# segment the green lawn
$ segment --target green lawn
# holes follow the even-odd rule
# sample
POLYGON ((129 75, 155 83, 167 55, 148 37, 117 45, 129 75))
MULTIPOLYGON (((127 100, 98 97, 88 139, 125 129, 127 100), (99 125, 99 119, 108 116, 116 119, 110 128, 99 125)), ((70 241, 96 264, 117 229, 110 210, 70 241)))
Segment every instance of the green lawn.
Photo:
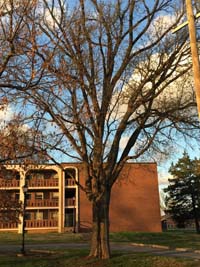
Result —
POLYGON ((197 250, 200 250, 200 235, 190 231, 166 231, 168 232, 158 233, 136 233, 132 232, 122 233, 115 233, 110 236, 111 241, 118 242, 132 242, 136 243, 153 244, 168 246, 171 248, 189 248, 197 250))
MULTIPOLYGON (((153 244, 169 246, 173 248, 176 247, 192 248, 193 249, 200 250, 200 236, 194 232, 184 231, 167 231, 169 232, 157 233, 142 233, 136 232, 110 233, 110 242, 128 242, 149 244, 153 244)), ((76 242, 86 242, 90 240, 90 235, 88 234, 59 233, 47 233, 45 234, 26 234, 25 239, 26 243, 55 243, 76 242)), ((21 235, 16 233, 12 233, 8 232, 9 233, 0 233, 0 244, 21 244, 21 235)))
POLYGON ((82 267, 198 267, 199 263, 192 260, 184 260, 161 257, 152 256, 141 253, 134 254, 124 253, 115 252, 110 260, 87 259, 88 251, 84 249, 77 249, 73 250, 71 249, 66 252, 58 251, 58 254, 53 254, 47 255, 43 254, 37 255, 39 254, 30 254, 24 257, 18 257, 14 255, 9 255, 9 257, 4 256, 0 256, 0 266, 5 267, 61 267, 65 266, 82 267))
MULTIPOLYGON (((110 260, 99 261, 95 259, 87 259, 88 250, 83 248, 84 249, 60 249, 49 254, 37 252, 28 252, 26 257, 19 257, 10 252, 6 255, 0 254, 0 267, 34 267, 56 267, 60 266, 87 267, 165 267, 196 267, 200 266, 200 263, 193 260, 185 260, 161 257, 158 257, 142 253, 113 252, 112 257, 110 260)), ((172 247, 184 247, 196 249, 200 249, 200 235, 191 232, 178 231, 174 232, 154 233, 112 233, 110 236, 112 242, 123 242, 130 243, 128 242, 151 244, 166 245, 172 247)), ((41 244, 42 243, 54 243, 77 242, 89 242, 89 235, 87 235, 68 233, 61 234, 55 233, 50 233, 48 234, 26 234, 25 240, 26 244, 35 243, 41 244)), ((6 245, 13 244, 21 245, 21 235, 12 233, 0 233, 0 244, 6 245)))
MULTIPOLYGON (((51 233, 33 234, 28 233, 26 234, 25 235, 25 240, 27 244, 30 243, 51 243, 80 242, 85 242, 86 238, 87 240, 89 239, 88 235, 84 234, 85 235, 80 234, 66 233, 51 233)), ((19 244, 21 243, 22 235, 17 233, 6 232, 2 233, 4 232, 0 233, 0 244, 19 244)))

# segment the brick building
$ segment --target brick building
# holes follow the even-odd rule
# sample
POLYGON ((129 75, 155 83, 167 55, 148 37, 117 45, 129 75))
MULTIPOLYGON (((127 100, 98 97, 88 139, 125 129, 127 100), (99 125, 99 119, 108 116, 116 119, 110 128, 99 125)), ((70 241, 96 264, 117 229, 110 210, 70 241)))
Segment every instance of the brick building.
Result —
MULTIPOLYGON (((87 199, 84 192, 76 185, 75 180, 84 183, 85 174, 82 164, 74 164, 64 163, 61 168, 55 165, 31 165, 26 167, 19 165, 7 165, 4 174, 0 178, 0 190, 5 191, 17 200, 24 201, 23 187, 26 182, 29 191, 26 194, 26 214, 25 218, 26 226, 26 230, 32 232, 57 231, 59 232, 72 231, 78 232, 83 231, 90 231, 91 227, 91 204, 87 199)), ((157 175, 157 166, 153 163, 127 163, 124 168, 117 182, 112 189, 110 211, 110 231, 142 231, 157 232, 161 231, 159 197, 157 175)), ((0 231, 9 231, 22 232, 22 223, 14 223, 6 220, 0 223, 0 231)), ((20 219, 22 222, 22 214, 20 219)))

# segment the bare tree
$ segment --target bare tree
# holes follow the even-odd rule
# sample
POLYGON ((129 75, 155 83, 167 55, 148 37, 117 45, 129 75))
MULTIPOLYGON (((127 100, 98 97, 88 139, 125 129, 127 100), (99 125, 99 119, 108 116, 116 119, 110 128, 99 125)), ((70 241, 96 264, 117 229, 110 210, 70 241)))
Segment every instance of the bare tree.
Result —
POLYGON ((2 188, 2 184, 4 188, 0 190, 0 223, 19 223, 19 216, 22 212, 22 204, 16 196, 18 196, 17 195, 6 188, 9 187, 9 180, 17 176, 17 172, 9 171, 2 167, 4 166, 0 166, 0 181, 1 186, 2 188))
MULTIPOLYGON (((24 52, 24 46, 25 42, 28 47, 27 42, 31 42, 31 37, 30 30, 28 30, 28 16, 31 10, 34 6, 34 1, 28 1, 24 0, 20 5, 19 1, 13 0, 0 1, 0 56, 1 54, 0 61, 0 78, 3 79, 4 83, 1 83, 1 87, 5 87, 5 80, 8 87, 9 85, 9 81, 13 81, 16 77, 16 73, 20 71, 25 74, 24 72, 26 68, 22 65, 21 67, 18 60, 14 60, 16 56, 21 57, 24 52), (11 79, 10 77, 11 72, 14 75, 11 79), (7 77, 9 79, 6 81, 7 77)), ((1 107, 7 102, 6 95, 1 98, 1 107)))
POLYGON ((19 223, 19 216, 22 212, 22 204, 11 195, 9 191, 4 190, 0 190, 0 223, 19 223))
POLYGON ((16 69, 9 69, 6 76, 2 78, 0 86, 2 95, 6 95, 8 102, 15 100, 16 106, 23 110, 24 123, 37 126, 38 130, 43 133, 43 145, 53 159, 53 151, 82 162, 88 177, 80 186, 85 192, 92 204, 93 216, 93 227, 91 247, 89 257, 110 258, 109 233, 109 206, 112 186, 116 181, 125 163, 129 160, 136 160, 149 151, 152 154, 169 151, 169 146, 177 136, 190 139, 199 137, 199 123, 196 111, 196 103, 190 77, 191 64, 189 58, 188 34, 185 28, 176 36, 171 35, 172 28, 183 18, 185 11, 180 1, 156 0, 151 5, 146 1, 114 1, 80 0, 75 8, 67 7, 63 1, 48 1, 44 0, 36 3, 27 17, 26 26, 28 39, 23 46, 23 56, 15 56, 14 61, 26 66, 26 71, 22 73, 16 69))
POLYGON ((1 141, 0 146, 0 164, 12 163, 19 164, 41 163, 47 162, 47 156, 46 151, 43 147, 41 143, 42 138, 42 134, 34 129, 26 127, 20 122, 23 119, 15 116, 8 122, 1 123, 0 119, 0 137, 1 141))
POLYGON ((22 123, 22 119, 25 111, 15 104, 19 101, 21 105, 20 95, 17 96, 11 89, 21 89, 32 85, 32 81, 35 75, 34 54, 34 39, 36 36, 33 24, 33 15, 38 5, 37 1, 31 1, 25 0, 21 1, 13 0, 7 0, 5 1, 0 1, 0 86, 1 90, 0 105, 0 136, 1 140, 0 149, 0 163, 10 162, 21 163, 26 163, 31 161, 38 162, 39 158, 43 161, 47 159, 45 156, 45 150, 41 144, 42 135, 38 128, 37 123, 33 123, 29 126, 22 123), (6 117, 7 109, 9 105, 8 95, 12 97, 16 102, 11 111, 13 113, 10 117, 10 121, 6 117), (14 114, 13 109, 18 109, 18 114, 14 114), (10 89, 8 94, 4 88, 10 89), (18 80, 18 84, 14 83, 18 80))

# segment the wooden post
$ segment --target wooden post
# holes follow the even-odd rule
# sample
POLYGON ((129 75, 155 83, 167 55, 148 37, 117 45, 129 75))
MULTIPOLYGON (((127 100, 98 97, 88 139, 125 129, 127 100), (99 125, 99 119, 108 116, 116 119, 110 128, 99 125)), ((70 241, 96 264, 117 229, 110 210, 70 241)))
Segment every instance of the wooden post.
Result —
POLYGON ((192 1, 190 0, 186 0, 186 6, 187 16, 189 31, 190 40, 191 52, 193 69, 194 81, 196 96, 197 106, 199 118, 200 118, 200 68, 198 50, 196 38, 196 31, 195 22, 192 5, 192 1))

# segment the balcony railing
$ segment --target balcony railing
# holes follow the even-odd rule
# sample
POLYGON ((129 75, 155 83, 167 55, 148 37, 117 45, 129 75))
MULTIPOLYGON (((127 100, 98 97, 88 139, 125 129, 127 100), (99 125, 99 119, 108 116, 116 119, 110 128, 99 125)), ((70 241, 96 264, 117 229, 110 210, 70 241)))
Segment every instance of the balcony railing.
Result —
POLYGON ((58 199, 54 200, 56 199, 45 199, 41 200, 27 200, 27 207, 57 207, 58 205, 58 199))
POLYGON ((51 227, 58 227, 58 220, 26 220, 26 228, 36 228, 51 227))
POLYGON ((3 222, 1 223, 0 224, 0 229, 13 229, 18 227, 18 223, 7 222, 3 222))
POLYGON ((28 187, 57 187, 58 185, 58 179, 33 179, 35 178, 28 180, 28 187))
POLYGON ((65 185, 68 186, 74 186, 75 184, 75 179, 71 178, 67 178, 66 180, 65 178, 65 185))
POLYGON ((15 179, 8 179, 10 180, 6 179, 0 179, 0 186, 1 188, 12 187, 19 187, 20 185, 20 181, 15 179))

